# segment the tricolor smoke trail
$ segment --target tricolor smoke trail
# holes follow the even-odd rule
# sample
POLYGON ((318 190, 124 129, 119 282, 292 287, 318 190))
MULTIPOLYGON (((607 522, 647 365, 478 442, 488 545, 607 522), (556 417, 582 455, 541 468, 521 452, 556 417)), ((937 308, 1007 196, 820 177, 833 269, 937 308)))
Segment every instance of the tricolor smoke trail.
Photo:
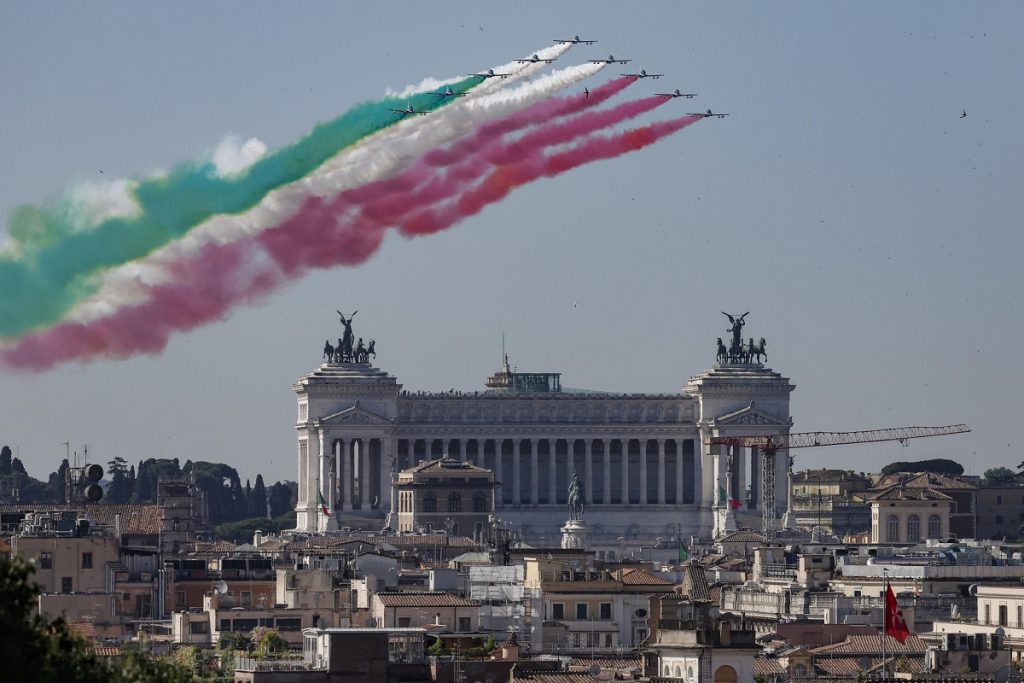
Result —
MULTIPOLYGON (((598 72, 604 65, 587 64, 563 69, 511 90, 502 90, 485 95, 479 85, 466 99, 426 117, 420 117, 367 138, 338 154, 309 176, 270 192, 259 205, 244 214, 217 216, 190 231, 187 236, 142 259, 108 273, 101 290, 72 311, 69 317, 84 323, 109 314, 119 306, 138 303, 142 295, 140 285, 155 285, 173 278, 164 265, 195 252, 209 242, 223 243, 245 238, 278 225, 296 212, 310 196, 332 196, 346 190, 363 187, 407 167, 428 152, 475 129, 477 134, 457 150, 460 157, 497 135, 598 105, 619 92, 635 79, 619 79, 598 88, 588 97, 579 96, 552 98, 554 94, 598 72), (479 125, 492 120, 493 125, 479 125)), ((448 162, 430 164, 435 167, 456 159, 452 156, 448 162)), ((522 71, 539 68, 531 64, 522 71)))
MULTIPOLYGON (((359 104, 334 120, 316 126, 310 134, 295 143, 256 160, 240 173, 226 176, 218 173, 212 161, 181 165, 165 176, 150 178, 139 183, 130 191, 136 207, 131 214, 113 216, 83 230, 74 202, 63 202, 51 210, 25 206, 15 211, 10 222, 11 252, 0 256, 0 335, 11 336, 60 318, 68 308, 95 287, 88 274, 137 259, 176 238, 213 215, 246 211, 259 202, 270 190, 308 175, 340 150, 373 133, 396 123, 398 119, 388 108, 405 108, 408 104, 421 111, 431 111, 450 104, 452 98, 439 98, 426 91, 401 99, 392 98, 359 104)), ((485 79, 470 77, 445 85, 458 93, 466 92, 485 79)))
MULTIPOLYGON (((109 316, 86 323, 66 323, 26 337, 2 352, 3 362, 14 368, 41 370, 72 360, 84 361, 98 357, 120 357, 162 351, 171 335, 222 318, 234 305, 257 300, 308 269, 363 262, 377 250, 385 233, 384 224, 363 218, 339 221, 336 207, 328 200, 313 198, 297 214, 277 228, 262 232, 255 241, 205 245, 197 258, 174 263, 174 281, 150 287, 148 302, 120 309, 109 316), (302 262, 282 261, 283 251, 272 247, 277 234, 303 239, 313 233, 320 248, 304 256, 302 262)), ((555 176, 584 164, 642 149, 700 119, 689 116, 605 136, 588 136, 567 150, 544 155, 542 136, 537 130, 537 147, 525 148, 521 139, 507 142, 507 150, 489 146, 486 154, 503 159, 514 153, 520 161, 494 166, 481 181, 444 202, 410 209, 398 226, 403 235, 423 235, 445 229, 501 199, 516 188, 540 178, 555 176)))

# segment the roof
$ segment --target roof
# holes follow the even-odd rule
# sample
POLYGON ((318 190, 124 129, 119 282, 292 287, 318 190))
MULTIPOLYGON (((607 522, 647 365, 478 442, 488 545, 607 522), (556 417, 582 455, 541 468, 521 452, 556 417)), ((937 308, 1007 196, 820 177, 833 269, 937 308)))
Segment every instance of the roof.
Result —
POLYGON ((443 592, 381 592, 376 595, 385 607, 442 607, 477 606, 479 602, 443 592))
POLYGON ((925 488, 909 487, 902 483, 899 483, 888 487, 875 494, 870 496, 870 500, 908 500, 931 501, 952 501, 951 497, 937 490, 929 488, 925 488))
MULTIPOLYGON (((88 504, 84 506, 85 516, 97 524, 113 526, 118 515, 120 515, 120 526, 122 535, 158 535, 160 530, 160 506, 147 504, 126 504, 122 505, 102 504, 88 504)), ((69 506, 61 504, 2 504, 0 508, 1 512, 20 512, 33 511, 44 512, 83 509, 83 506, 69 506)))
POLYGON ((671 585, 672 582, 656 575, 645 569, 632 568, 634 569, 623 569, 621 580, 624 585, 671 585))
POLYGON ((471 462, 458 460, 448 457, 422 462, 410 468, 402 470, 402 474, 420 474, 453 475, 463 476, 467 475, 494 476, 492 471, 475 465, 471 462))
MULTIPOLYGON (((843 655, 876 655, 880 653, 880 635, 876 633, 871 635, 853 634, 849 635, 844 641, 812 649, 812 654, 843 655)), ((901 643, 892 636, 886 635, 885 648, 887 655, 923 655, 927 647, 923 640, 915 634, 910 634, 904 643, 901 643)))
POLYGON ((682 564, 682 574, 681 593, 689 598, 692 602, 710 602, 712 599, 703 565, 692 560, 682 564))
POLYGON ((879 480, 874 488, 878 489, 900 483, 906 486, 914 488, 926 488, 954 490, 975 490, 979 488, 959 477, 933 473, 925 472, 923 473, 894 473, 883 477, 879 480))
POLYGON ((758 656, 753 659, 753 672, 755 676, 772 676, 786 674, 786 669, 776 659, 772 659, 758 656))
POLYGON ((642 665, 640 658, 618 657, 607 657, 598 656, 594 657, 573 657, 569 663, 570 671, 589 671, 593 664, 600 666, 602 670, 615 671, 630 671, 636 669, 640 669, 642 665))
POLYGON ((860 625, 842 624, 826 624, 819 622, 790 622, 788 623, 779 623, 774 626, 774 631, 777 636, 792 645, 799 645, 815 647, 831 644, 844 640, 851 635, 870 635, 877 638, 877 627, 864 624, 860 625))
POLYGON ((764 537, 762 532, 751 530, 738 530, 719 538, 717 542, 763 542, 764 537))

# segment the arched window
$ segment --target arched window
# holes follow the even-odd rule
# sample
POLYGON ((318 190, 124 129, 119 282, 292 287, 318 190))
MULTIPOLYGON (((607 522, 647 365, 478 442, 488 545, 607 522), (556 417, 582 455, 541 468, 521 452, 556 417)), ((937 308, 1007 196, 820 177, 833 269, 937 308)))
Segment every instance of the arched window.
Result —
POLYGON ((937 539, 941 538, 941 518, 937 515, 930 515, 928 522, 928 539, 937 539))
POLYGON ((473 512, 487 512, 487 508, 486 495, 482 492, 477 492, 473 498, 473 512))
POLYGON ((887 527, 886 542, 899 542, 899 518, 895 515, 889 515, 887 522, 887 527))
POLYGON ((676 664, 674 671, 674 677, 677 678, 681 678, 682 676, 682 671, 680 665, 676 664))
POLYGON ((918 542, 921 540, 920 535, 920 518, 916 515, 910 515, 907 522, 907 542, 918 542))
POLYGON ((434 493, 431 492, 426 494, 423 501, 423 506, 424 512, 437 512, 437 499, 434 493))
POLYGON ((448 498, 448 512, 462 512, 462 505, 461 496, 458 492, 453 492, 448 498))

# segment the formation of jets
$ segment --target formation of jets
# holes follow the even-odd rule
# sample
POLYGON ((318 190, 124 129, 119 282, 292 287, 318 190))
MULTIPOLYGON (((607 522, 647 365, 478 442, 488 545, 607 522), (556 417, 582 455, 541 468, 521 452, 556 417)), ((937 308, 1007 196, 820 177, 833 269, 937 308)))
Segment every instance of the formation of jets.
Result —
POLYGON ((392 108, 388 110, 397 114, 401 117, 404 117, 408 115, 427 115, 429 112, 415 110, 411 103, 404 109, 394 109, 392 108))
POLYGON ((650 74, 645 71, 647 70, 641 70, 637 73, 630 73, 620 74, 623 76, 629 77, 633 77, 639 79, 647 78, 658 79, 665 74, 650 74))
POLYGON ((549 64, 556 60, 552 59, 543 59, 539 58, 538 54, 534 54, 528 58, 515 60, 516 62, 521 63, 544 63, 549 64))
POLYGON ((598 42, 595 40, 582 40, 578 35, 574 35, 571 39, 554 39, 554 42, 561 44, 585 44, 589 45, 598 42))
POLYGON ((688 116, 698 116, 706 118, 710 117, 714 117, 723 118, 729 115, 728 113, 715 113, 710 109, 708 109, 704 112, 699 112, 695 113, 691 112, 687 113, 688 116))
POLYGON ((681 93, 679 89, 675 89, 670 93, 657 93, 654 95, 666 98, 679 98, 679 97, 691 99, 698 95, 695 93, 681 93))
POLYGON ((493 69, 488 69, 486 72, 469 74, 471 76, 486 78, 498 77, 504 79, 511 75, 507 73, 495 73, 493 69))
POLYGON ((465 93, 455 93, 450 87, 446 87, 443 91, 431 93, 438 98, 453 97, 461 97, 465 96, 465 93))
POLYGON ((617 64, 615 63, 624 64, 633 60, 628 59, 616 59, 613 55, 609 55, 607 59, 598 59, 590 60, 591 63, 598 64, 617 64))
MULTIPOLYGON (((655 93, 656 96, 669 99, 680 98, 691 99, 699 95, 695 93, 683 93, 678 88, 669 92, 655 93)), ((660 79, 665 74, 657 73, 650 73, 642 69, 635 73, 625 73, 621 76, 639 79, 649 78, 654 79, 660 79)), ((632 59, 617 59, 611 54, 605 59, 592 59, 589 63, 606 65, 615 64, 627 64, 632 59)), ((570 38, 553 40, 559 44, 583 44, 590 45, 598 42, 594 40, 582 40, 579 35, 574 35, 570 38)), ((552 63, 555 59, 541 59, 538 54, 534 54, 527 58, 515 60, 519 64, 552 63)), ((703 112, 691 112, 687 115, 707 118, 714 117, 723 118, 731 114, 725 113, 715 113, 710 108, 703 112)), ((476 77, 489 78, 496 77, 505 78, 511 75, 507 73, 495 73, 492 68, 485 72, 469 74, 476 77)), ((462 97, 465 93, 454 93, 450 87, 441 92, 432 93, 438 98, 449 97, 462 97)), ((410 104, 406 109, 402 110, 391 109, 394 113, 404 116, 413 114, 424 115, 429 112, 416 112, 410 104)), ((589 97, 589 89, 584 88, 584 96, 589 97)), ((961 118, 966 117, 966 111, 962 111, 961 118)))

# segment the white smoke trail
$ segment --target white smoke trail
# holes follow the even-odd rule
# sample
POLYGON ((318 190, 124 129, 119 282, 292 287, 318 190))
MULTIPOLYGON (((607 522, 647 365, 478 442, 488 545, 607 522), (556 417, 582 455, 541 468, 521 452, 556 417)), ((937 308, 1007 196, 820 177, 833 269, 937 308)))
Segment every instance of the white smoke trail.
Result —
MULTIPOLYGON (((225 243, 245 238, 276 225, 293 213, 311 196, 328 197, 375 180, 386 178, 403 169, 428 150, 457 138, 483 123, 518 111, 600 71, 604 64, 585 64, 568 67, 510 89, 500 89, 488 95, 467 98, 431 113, 386 129, 344 150, 308 176, 270 192, 259 205, 242 214, 216 216, 190 231, 187 236, 162 248, 145 258, 112 270, 105 274, 102 286, 97 293, 77 306, 70 314, 71 319, 84 322, 106 315, 123 306, 139 303, 144 300, 143 287, 167 281, 170 277, 165 267, 175 260, 195 253, 207 242, 225 243)), ((537 72, 544 64, 528 64, 515 74, 537 72)))

